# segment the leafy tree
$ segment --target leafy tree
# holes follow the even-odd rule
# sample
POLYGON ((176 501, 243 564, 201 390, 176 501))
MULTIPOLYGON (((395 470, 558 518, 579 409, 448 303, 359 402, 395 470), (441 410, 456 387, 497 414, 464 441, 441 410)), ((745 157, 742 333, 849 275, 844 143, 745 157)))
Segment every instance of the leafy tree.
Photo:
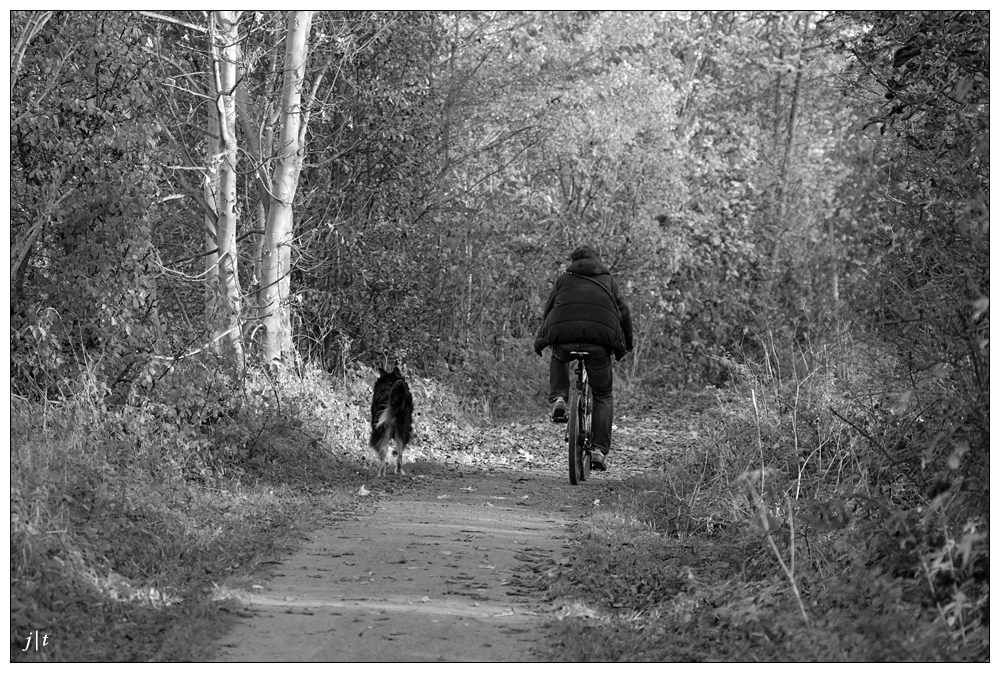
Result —
POLYGON ((302 353, 334 364, 350 353, 374 357, 390 353, 396 345, 410 342, 412 361, 422 362, 422 344, 434 349, 435 343, 421 333, 450 311, 453 295, 434 291, 434 282, 441 277, 434 239, 441 235, 427 214, 436 188, 434 158, 441 155, 430 71, 440 30, 428 13, 340 13, 319 15, 317 29, 332 38, 317 47, 313 59, 330 67, 328 85, 318 92, 312 118, 314 135, 301 177, 303 219, 297 248, 298 262, 292 274, 294 296, 299 296, 297 342, 302 353))
POLYGON ((856 29, 844 44, 854 58, 848 90, 866 116, 865 129, 877 152, 869 170, 874 177, 869 189, 880 196, 863 215, 869 230, 867 238, 878 253, 853 299, 864 325, 893 344, 905 371, 891 388, 906 431, 892 449, 900 450, 905 442, 918 448, 921 463, 931 466, 921 481, 942 479, 950 483, 955 473, 979 480, 989 462, 989 16, 988 12, 863 12, 837 17, 856 29), (924 437, 923 428, 935 428, 935 433, 924 437))
POLYGON ((311 13, 291 13, 284 27, 276 20, 234 12, 216 12, 209 16, 207 28, 185 18, 149 13, 157 28, 159 48, 164 49, 163 38, 179 29, 197 45, 183 57, 196 68, 202 63, 207 71, 204 78, 189 78, 186 62, 167 56, 163 58, 165 78, 171 82, 180 77, 191 80, 186 91, 193 99, 189 109, 204 108, 206 126, 198 133, 199 119, 175 106, 163 125, 176 128, 173 139, 187 138, 192 147, 174 146, 179 159, 203 174, 200 196, 192 183, 180 176, 180 189, 202 208, 206 232, 207 323, 211 334, 209 345, 226 353, 238 371, 244 369, 244 324, 258 320, 264 328, 260 342, 261 355, 268 364, 291 356, 291 331, 289 305, 290 244, 293 235, 292 206, 301 167, 310 108, 327 69, 323 67, 315 77, 310 97, 301 104, 305 73, 306 45, 311 25, 311 13), (200 144, 203 133, 206 157, 203 168, 195 163, 192 149, 200 144), (245 153, 253 164, 248 172, 239 172, 240 153, 245 153), (256 302, 251 313, 244 311, 247 285, 256 302), (241 251, 237 242, 253 236, 253 248, 241 251), (241 258, 249 260, 250 276, 241 271, 241 258), (208 46, 197 46, 201 34, 208 35, 208 46), (283 61, 275 51, 284 45, 283 61), (241 211, 255 217, 240 219, 241 211))
POLYGON ((60 393, 62 381, 82 368, 91 369, 108 386, 122 394, 161 335, 150 233, 151 214, 159 188, 156 143, 147 132, 153 121, 154 96, 148 79, 149 57, 144 53, 142 32, 129 15, 111 12, 81 15, 65 11, 44 15, 21 12, 12 14, 12 31, 20 43, 11 70, 11 206, 12 261, 11 288, 13 385, 17 391, 60 393))

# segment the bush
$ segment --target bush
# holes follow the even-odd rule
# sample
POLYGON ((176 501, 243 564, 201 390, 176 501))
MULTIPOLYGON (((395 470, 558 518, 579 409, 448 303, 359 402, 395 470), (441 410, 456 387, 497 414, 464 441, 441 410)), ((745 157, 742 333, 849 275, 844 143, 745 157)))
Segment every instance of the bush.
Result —
POLYGON ((697 419, 700 442, 673 456, 663 470, 624 480, 583 524, 583 541, 574 552, 571 568, 549 588, 557 600, 593 606, 600 618, 598 630, 567 617, 560 627, 565 649, 558 658, 606 661, 689 661, 707 658, 800 661, 988 660, 989 590, 989 520, 983 507, 984 492, 964 474, 964 454, 951 461, 952 477, 930 491, 940 465, 920 458, 937 436, 917 423, 886 390, 903 367, 888 348, 843 337, 815 350, 771 342, 766 362, 728 356, 720 360, 730 373, 728 387, 714 390, 717 405, 701 416, 663 414, 660 432, 670 437, 672 422, 684 425, 697 419), (778 366, 775 354, 798 351, 799 366, 778 366), (916 460, 900 449, 904 442, 917 443, 916 460))
POLYGON ((309 519, 315 505, 348 507, 358 479, 349 464, 334 460, 328 444, 345 447, 357 458, 363 448, 350 449, 363 425, 350 395, 363 395, 361 380, 334 383, 315 374, 276 382, 255 374, 242 384, 202 363, 183 362, 142 396, 113 407, 106 404, 106 390, 84 375, 66 387, 70 398, 59 402, 34 402, 11 396, 11 660, 173 660, 192 657, 195 646, 218 628, 222 613, 208 609, 208 591, 212 584, 239 584, 241 573, 272 557, 302 528, 316 524, 309 519), (58 634, 46 650, 23 652, 27 632, 58 634))

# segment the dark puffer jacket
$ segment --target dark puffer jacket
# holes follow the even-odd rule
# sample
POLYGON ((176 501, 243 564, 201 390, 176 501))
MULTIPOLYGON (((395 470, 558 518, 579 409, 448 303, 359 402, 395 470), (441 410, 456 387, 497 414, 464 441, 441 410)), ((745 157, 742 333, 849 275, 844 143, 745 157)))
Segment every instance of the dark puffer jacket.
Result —
POLYGON ((632 324, 629 309, 618 286, 607 269, 593 258, 583 258, 575 261, 557 279, 543 311, 543 322, 535 342, 535 351, 539 353, 547 346, 569 343, 591 343, 607 347, 619 359, 633 349, 632 324))

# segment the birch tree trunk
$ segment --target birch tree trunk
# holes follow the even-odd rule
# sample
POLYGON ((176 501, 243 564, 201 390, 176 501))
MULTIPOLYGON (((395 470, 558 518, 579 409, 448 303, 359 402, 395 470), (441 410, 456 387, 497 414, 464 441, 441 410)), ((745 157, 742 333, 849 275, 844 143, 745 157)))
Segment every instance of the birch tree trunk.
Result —
POLYGON ((214 273, 217 277, 214 308, 210 305, 214 340, 241 373, 246 366, 241 329, 242 299, 238 279, 238 260, 236 243, 237 153, 235 95, 237 84, 237 67, 241 56, 238 29, 240 12, 228 11, 216 11, 213 16, 211 33, 218 137, 218 160, 213 164, 218 166, 218 182, 215 200, 217 217, 215 226, 216 262, 214 273))
MULTIPOLYGON (((241 82, 237 89, 237 114, 245 141, 245 149, 255 168, 254 181, 258 198, 254 208, 255 216, 253 227, 255 233, 250 272, 250 283, 247 289, 252 302, 254 319, 261 320, 266 312, 263 308, 262 267, 267 217, 270 207, 272 188, 272 160, 270 152, 274 144, 273 133, 278 121, 278 106, 276 102, 264 100, 263 96, 252 102, 246 82, 247 73, 240 71, 241 82)), ((280 57, 273 53, 268 60, 265 90, 271 90, 273 82, 277 81, 280 57)), ((275 36, 276 47, 280 37, 275 36)))
MULTIPOLYGON (((205 323, 215 338, 220 332, 218 328, 220 307, 219 267, 217 216, 220 207, 219 190, 219 171, 222 152, 218 110, 214 103, 207 107, 206 113, 205 174, 202 187, 204 201, 206 205, 204 216, 205 242, 205 323)), ((208 92, 214 101, 219 96, 214 76, 209 76, 208 92)), ((221 354, 221 346, 217 340, 213 338, 209 346, 210 353, 221 354)))
POLYGON ((312 19, 312 11, 297 11, 289 14, 287 27, 283 82, 280 109, 280 131, 272 186, 273 192, 268 212, 261 266, 261 291, 264 332, 262 343, 262 357, 272 367, 292 352, 290 313, 288 304, 291 243, 294 229, 293 214, 293 202, 302 165, 307 120, 303 119, 302 92, 307 56, 307 41, 312 19))

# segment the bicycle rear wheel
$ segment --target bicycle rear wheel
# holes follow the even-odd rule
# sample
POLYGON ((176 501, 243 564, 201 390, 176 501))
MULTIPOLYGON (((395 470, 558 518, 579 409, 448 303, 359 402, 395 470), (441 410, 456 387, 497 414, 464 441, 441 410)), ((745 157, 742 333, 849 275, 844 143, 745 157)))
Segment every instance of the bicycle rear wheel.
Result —
POLYGON ((584 393, 581 397, 579 405, 580 411, 580 438, 578 442, 579 471, 581 475, 581 481, 585 481, 589 477, 591 470, 592 424, 592 396, 589 385, 585 382, 584 393))
POLYGON ((568 444, 568 456, 569 478, 571 484, 576 485, 585 478, 582 471, 579 459, 580 448, 583 438, 580 431, 580 396, 574 385, 570 387, 569 395, 568 444))

